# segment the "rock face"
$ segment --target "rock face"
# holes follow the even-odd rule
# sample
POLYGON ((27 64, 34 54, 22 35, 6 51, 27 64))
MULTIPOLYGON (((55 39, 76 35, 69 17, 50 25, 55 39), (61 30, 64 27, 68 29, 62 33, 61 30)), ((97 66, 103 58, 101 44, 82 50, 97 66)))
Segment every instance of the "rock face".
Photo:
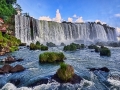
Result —
POLYGON ((13 67, 8 64, 4 65, 1 69, 0 67, 0 74, 11 73, 23 71, 25 68, 21 65, 17 65, 14 67, 13 67))

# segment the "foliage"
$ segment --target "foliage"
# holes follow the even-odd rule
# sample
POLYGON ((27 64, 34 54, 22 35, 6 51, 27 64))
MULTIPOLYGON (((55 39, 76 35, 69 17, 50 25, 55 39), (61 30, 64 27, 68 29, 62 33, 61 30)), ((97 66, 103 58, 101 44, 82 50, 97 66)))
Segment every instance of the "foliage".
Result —
POLYGON ((72 43, 69 45, 64 46, 63 50, 66 51, 77 51, 75 50, 80 49, 84 48, 84 44, 79 45, 79 44, 72 43))
POLYGON ((48 50, 48 47, 43 45, 41 47, 42 52, 43 51, 48 50))
POLYGON ((7 48, 12 52, 18 50, 18 47, 21 42, 20 39, 18 39, 15 37, 11 35, 6 34, 2 35, 1 31, 0 33, 0 40, 1 50, 3 48, 7 48))
POLYGON ((95 52, 99 52, 100 50, 100 48, 96 46, 95 48, 95 52))
POLYGON ((40 44, 39 42, 36 42, 36 44, 32 43, 30 45, 30 50, 44 50, 42 51, 47 50, 48 50, 48 47, 40 44))
POLYGON ((64 81, 65 82, 66 82, 72 78, 74 74, 74 70, 72 66, 70 65, 68 65, 64 63, 63 62, 60 66, 60 67, 57 71, 57 75, 59 78, 60 79, 64 81))
POLYGON ((65 57, 63 53, 51 52, 45 52, 39 55, 39 61, 42 63, 46 63, 44 62, 49 63, 60 61, 63 61, 65 57))
POLYGON ((106 47, 102 48, 100 50, 100 56, 111 56, 111 51, 106 47))
POLYGON ((36 45, 40 45, 40 42, 38 41, 37 40, 36 45))
POLYGON ((56 45, 55 44, 51 42, 47 42, 46 45, 50 47, 56 47, 56 45))

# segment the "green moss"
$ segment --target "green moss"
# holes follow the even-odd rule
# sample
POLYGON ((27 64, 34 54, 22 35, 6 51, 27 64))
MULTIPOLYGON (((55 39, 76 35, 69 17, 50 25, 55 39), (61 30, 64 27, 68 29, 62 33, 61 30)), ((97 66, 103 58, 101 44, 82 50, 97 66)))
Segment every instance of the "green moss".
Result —
POLYGON ((100 56, 111 56, 111 52, 108 48, 104 47, 105 48, 101 48, 100 52, 100 56))
POLYGON ((40 42, 38 41, 37 40, 36 45, 40 45, 40 42))
POLYGON ((43 45, 41 47, 42 52, 43 51, 48 50, 48 47, 43 45))
POLYGON ((64 63, 63 62, 60 66, 60 67, 57 71, 57 73, 56 73, 59 78, 60 79, 65 82, 66 82, 72 78, 74 74, 74 70, 72 66, 70 65, 68 65, 64 63))
POLYGON ((10 49, 11 52, 18 50, 18 47, 21 42, 20 40, 15 37, 11 35, 6 34, 2 35, 1 31, 0 34, 0 43, 2 47, 2 48, 6 48, 6 47, 10 49))
POLYGON ((63 53, 51 52, 46 52, 39 55, 39 61, 42 63, 46 63, 44 62, 50 63, 58 61, 63 61, 65 57, 63 53))

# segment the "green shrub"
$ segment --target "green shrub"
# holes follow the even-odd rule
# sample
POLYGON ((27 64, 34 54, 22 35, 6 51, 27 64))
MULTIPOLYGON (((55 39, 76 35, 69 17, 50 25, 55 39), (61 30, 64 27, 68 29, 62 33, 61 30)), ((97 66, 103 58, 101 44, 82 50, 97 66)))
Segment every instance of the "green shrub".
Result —
POLYGON ((108 48, 104 47, 105 48, 101 48, 100 52, 100 56, 111 56, 111 52, 108 48))
POLYGON ((40 46, 40 42, 38 41, 37 40, 36 45, 40 46))
POLYGON ((75 45, 71 44, 70 45, 70 51, 75 51, 77 48, 75 45))
POLYGON ((66 82, 72 78, 74 74, 74 70, 72 66, 70 65, 68 65, 64 63, 63 62, 60 66, 60 67, 57 71, 57 73, 56 73, 59 79, 65 82, 66 82))
POLYGON ((51 52, 45 52, 39 55, 39 61, 42 63, 46 63, 44 62, 50 63, 59 61, 63 61, 65 57, 63 53, 51 52))
POLYGON ((43 45, 41 47, 42 52, 43 51, 48 50, 48 47, 43 45))
POLYGON ((36 45, 33 43, 31 43, 30 46, 30 50, 36 50, 36 45))

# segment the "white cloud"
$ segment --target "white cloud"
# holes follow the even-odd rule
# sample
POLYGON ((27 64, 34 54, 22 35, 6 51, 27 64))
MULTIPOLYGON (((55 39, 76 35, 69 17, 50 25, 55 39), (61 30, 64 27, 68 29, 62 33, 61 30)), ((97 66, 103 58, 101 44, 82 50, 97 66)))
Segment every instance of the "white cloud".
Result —
POLYGON ((54 18, 53 19, 48 16, 42 16, 38 19, 40 20, 51 21, 59 22, 60 23, 63 19, 62 20, 61 15, 58 8, 56 12, 56 17, 54 18))
POLYGON ((119 14, 115 14, 115 17, 120 17, 120 12, 119 14))
POLYGON ((82 23, 84 22, 82 18, 83 17, 80 17, 78 18, 77 19, 75 22, 79 23, 83 22, 82 23))
POLYGON ((56 16, 53 20, 60 23, 62 19, 61 20, 61 15, 59 11, 59 9, 57 9, 56 14, 56 16))
POLYGON ((75 14, 72 16, 75 18, 77 18, 77 15, 75 14))
POLYGON ((73 22, 73 19, 69 17, 68 18, 68 22, 73 22))
POLYGON ((96 23, 99 22, 102 24, 106 24, 106 23, 99 20, 95 20, 96 23))
POLYGON ((38 19, 40 20, 51 21, 53 20, 48 16, 42 16, 38 19))

